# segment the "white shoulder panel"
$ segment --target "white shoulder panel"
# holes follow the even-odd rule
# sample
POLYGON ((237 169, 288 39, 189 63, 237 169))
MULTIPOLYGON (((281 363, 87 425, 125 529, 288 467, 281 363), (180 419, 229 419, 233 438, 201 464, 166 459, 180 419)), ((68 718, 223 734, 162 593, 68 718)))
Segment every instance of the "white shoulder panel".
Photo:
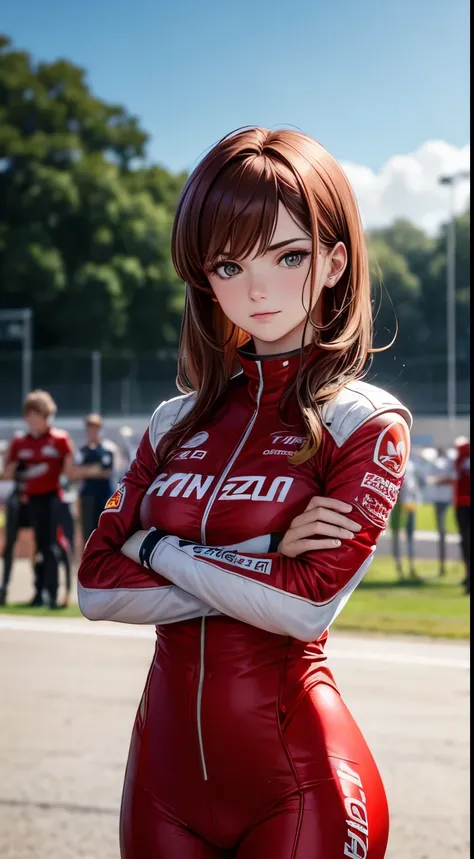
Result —
POLYGON ((337 446, 341 447, 353 433, 374 416, 387 412, 396 412, 402 415, 407 422, 410 429, 412 425, 412 417, 410 412, 397 398, 380 388, 361 381, 354 381, 345 386, 333 399, 323 405, 321 411, 322 423, 333 438, 337 446))
POLYGON ((162 402, 152 415, 149 426, 149 435, 152 448, 156 451, 158 444, 163 436, 177 421, 182 419, 191 409, 194 405, 196 397, 192 394, 186 394, 162 402))

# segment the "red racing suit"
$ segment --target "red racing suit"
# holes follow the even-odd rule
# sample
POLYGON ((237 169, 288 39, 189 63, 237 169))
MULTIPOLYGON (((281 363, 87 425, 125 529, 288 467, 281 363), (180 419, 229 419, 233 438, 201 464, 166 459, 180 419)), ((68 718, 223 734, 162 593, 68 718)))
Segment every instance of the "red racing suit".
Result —
POLYGON ((161 466, 155 454, 162 435, 193 406, 193 396, 178 397, 162 404, 154 413, 131 468, 108 503, 86 547, 79 573, 79 603, 86 618, 158 625, 156 649, 134 727, 122 801, 121 848, 123 859, 271 859, 335 859, 341 857, 383 859, 388 835, 388 812, 380 776, 362 735, 341 699, 324 657, 327 629, 365 574, 398 493, 409 452, 409 413, 393 396, 363 382, 350 383, 322 409, 323 440, 315 456, 298 466, 288 461, 308 435, 292 397, 289 414, 279 418, 278 405, 295 378, 300 364, 299 352, 265 358, 240 353, 243 373, 231 379, 225 404, 161 466), (293 518, 317 495, 334 496, 353 505, 351 517, 362 525, 361 532, 335 549, 307 553, 292 560, 276 550, 293 518), (129 536, 143 528, 148 532, 140 547, 140 564, 119 551, 129 536))

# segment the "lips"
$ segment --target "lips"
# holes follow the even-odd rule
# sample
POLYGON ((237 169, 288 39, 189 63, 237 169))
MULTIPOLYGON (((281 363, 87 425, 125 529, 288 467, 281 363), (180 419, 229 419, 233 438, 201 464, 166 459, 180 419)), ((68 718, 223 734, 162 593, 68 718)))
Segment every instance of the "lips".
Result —
POLYGON ((264 312, 252 314, 250 318, 264 318, 276 315, 281 311, 267 311, 269 312, 264 312))

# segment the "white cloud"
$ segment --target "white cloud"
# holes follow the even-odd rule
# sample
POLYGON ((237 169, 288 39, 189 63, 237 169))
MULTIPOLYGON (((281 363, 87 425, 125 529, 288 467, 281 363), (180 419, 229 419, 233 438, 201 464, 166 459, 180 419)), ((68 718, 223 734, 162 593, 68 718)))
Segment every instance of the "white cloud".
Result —
MULTIPOLYGON (((439 184, 438 177, 470 169, 470 143, 463 147, 456 147, 444 141, 426 141, 416 152, 405 155, 396 155, 390 158, 377 173, 365 166, 344 161, 342 165, 356 194, 365 228, 387 226, 397 218, 407 218, 430 234, 435 234, 441 224, 447 220, 450 210, 450 188, 439 184)), ((469 197, 469 181, 464 180, 457 183, 455 191, 455 211, 459 213, 465 210, 469 197)))

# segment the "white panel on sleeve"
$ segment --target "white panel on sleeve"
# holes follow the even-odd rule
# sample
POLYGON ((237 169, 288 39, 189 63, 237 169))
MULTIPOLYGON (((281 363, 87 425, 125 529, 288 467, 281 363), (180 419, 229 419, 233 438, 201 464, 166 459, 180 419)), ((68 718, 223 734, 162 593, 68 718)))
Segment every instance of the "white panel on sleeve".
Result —
POLYGON ((90 620, 104 620, 135 624, 143 624, 162 625, 179 622, 218 613, 190 594, 173 585, 150 588, 115 588, 111 589, 87 588, 78 583, 78 602, 82 614, 90 620))
POLYGON ((167 536, 159 542, 150 557, 150 566, 158 573, 164 575, 180 587, 212 606, 222 613, 275 634, 288 635, 305 642, 315 641, 329 627, 367 571, 373 558, 373 552, 353 575, 349 582, 330 599, 323 602, 315 602, 303 597, 281 590, 264 581, 260 581, 244 576, 237 571, 226 570, 209 560, 201 560, 198 555, 205 548, 212 551, 212 547, 204 547, 184 542, 173 536, 167 536))
POLYGON ((402 415, 411 429, 412 421, 411 412, 396 398, 384 390, 371 384, 360 381, 355 381, 348 384, 331 399, 321 407, 321 416, 322 422, 340 449, 349 437, 368 421, 377 415, 389 412, 396 412, 402 415))

